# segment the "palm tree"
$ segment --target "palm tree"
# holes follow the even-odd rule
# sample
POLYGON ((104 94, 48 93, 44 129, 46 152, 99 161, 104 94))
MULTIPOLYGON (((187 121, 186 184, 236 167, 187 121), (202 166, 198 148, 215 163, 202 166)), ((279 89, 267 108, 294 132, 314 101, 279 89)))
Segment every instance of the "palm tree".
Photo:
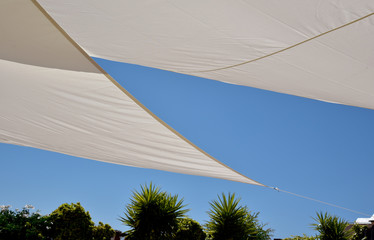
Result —
POLYGON ((346 240, 350 239, 351 235, 351 231, 345 231, 349 224, 348 222, 338 217, 330 215, 330 214, 319 212, 321 213, 317 213, 317 218, 313 218, 317 223, 311 225, 315 227, 313 228, 316 230, 320 233, 319 238, 321 240, 346 240))
POLYGON ((152 183, 148 186, 141 186, 140 192, 134 190, 130 203, 126 207, 125 217, 121 217, 120 219, 123 223, 131 228, 128 232, 128 239, 135 240, 142 240, 147 239, 152 240, 171 239, 174 237, 178 227, 178 219, 183 217, 188 210, 184 209, 183 200, 184 199, 178 200, 178 195, 172 195, 160 190, 160 187, 155 187, 152 183))
POLYGON ((271 229, 264 230, 262 225, 257 221, 258 213, 251 214, 251 213, 246 206, 239 206, 240 200, 239 198, 235 199, 235 194, 229 194, 228 195, 222 194, 222 196, 218 196, 218 201, 215 200, 210 203, 211 209, 208 213, 210 217, 210 221, 205 225, 212 240, 236 240, 259 239, 270 239, 271 229))

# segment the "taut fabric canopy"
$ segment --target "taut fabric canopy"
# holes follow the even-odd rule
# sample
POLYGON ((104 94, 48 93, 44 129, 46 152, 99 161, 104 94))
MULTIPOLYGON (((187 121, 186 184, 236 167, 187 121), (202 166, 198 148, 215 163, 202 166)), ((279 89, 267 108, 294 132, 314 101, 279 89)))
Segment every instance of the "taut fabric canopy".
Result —
POLYGON ((64 1, 40 0, 41 4, 72 38, 92 56, 179 72, 206 78, 285 93, 315 99, 374 109, 374 0, 353 1, 349 0, 281 0, 243 0, 239 1, 225 0, 206 0, 202 1, 190 0, 147 0, 133 1, 113 0, 109 1, 95 0, 68 0, 64 1))
POLYGON ((1 0, 0 6, 0 142, 33 147, 96 160, 131 166, 157 169, 188 174, 220 178, 263 186, 263 185, 240 174, 219 162, 189 142, 148 111, 129 94, 112 80, 78 47, 54 25, 37 5, 30 1, 18 0, 1 0))
POLYGON ((67 0, 63 1, 49 0, 1 0, 0 8, 0 142, 29 146, 107 162, 225 179, 265 186, 242 175, 222 164, 191 143, 151 113, 104 72, 88 55, 117 61, 137 64, 243 85, 332 102, 374 109, 374 0, 353 1, 349 0, 304 1, 290 0, 247 0, 169 1, 161 0, 137 1, 67 0))

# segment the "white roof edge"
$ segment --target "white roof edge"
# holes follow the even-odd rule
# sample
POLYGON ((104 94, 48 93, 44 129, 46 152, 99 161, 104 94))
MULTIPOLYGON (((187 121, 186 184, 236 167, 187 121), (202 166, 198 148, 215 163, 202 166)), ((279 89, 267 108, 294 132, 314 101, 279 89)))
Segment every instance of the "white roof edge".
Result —
POLYGON ((369 218, 357 218, 355 222, 355 223, 360 224, 371 224, 371 222, 374 222, 374 214, 369 218))

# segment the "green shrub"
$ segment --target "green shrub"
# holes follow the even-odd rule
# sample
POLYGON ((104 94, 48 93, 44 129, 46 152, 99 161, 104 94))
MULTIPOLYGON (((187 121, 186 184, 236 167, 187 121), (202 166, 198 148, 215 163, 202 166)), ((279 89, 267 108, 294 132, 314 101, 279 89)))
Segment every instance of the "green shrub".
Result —
POLYGON ((39 212, 35 212, 31 213, 30 209, 34 207, 27 205, 21 210, 14 210, 16 211, 9 210, 8 206, 2 206, 2 209, 0 211, 0 240, 25 240, 23 239, 32 240, 46 240, 51 238, 50 234, 51 224, 52 226, 49 216, 42 216, 39 212))
POLYGON ((206 235, 201 226, 198 222, 186 217, 187 218, 183 218, 178 221, 178 229, 176 235, 175 240, 204 240, 206 239, 206 235))
POLYGON ((353 232, 352 240, 367 240, 367 235, 366 237, 368 229, 368 227, 367 226, 363 226, 356 224, 355 225, 354 223, 353 228, 354 234, 353 232))
POLYGON ((110 225, 106 224, 105 225, 101 222, 99 222, 98 226, 94 226, 92 236, 93 236, 93 240, 109 240, 114 236, 115 232, 110 225))

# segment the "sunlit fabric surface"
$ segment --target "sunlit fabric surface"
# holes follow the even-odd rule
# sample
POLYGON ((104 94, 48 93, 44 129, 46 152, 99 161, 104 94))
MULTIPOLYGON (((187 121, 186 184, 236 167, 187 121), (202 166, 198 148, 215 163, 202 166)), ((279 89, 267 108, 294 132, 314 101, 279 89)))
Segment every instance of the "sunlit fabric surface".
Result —
POLYGON ((132 1, 114 0, 109 1, 95 0, 40 0, 36 2, 23 0, 1 0, 0 8, 0 142, 29 146, 112 163, 220 178, 253 184, 262 185, 225 166, 189 142, 149 112, 139 103, 100 70, 86 55, 127 63, 131 63, 183 73, 201 77, 326 101, 374 109, 374 0, 353 1, 349 0, 304 1, 290 0, 244 0, 240 1, 222 0, 195 1, 167 0, 132 1), (64 37, 59 27, 69 35, 64 37), (84 51, 80 51, 74 44, 78 44, 84 51))
POLYGON ((374 109, 374 0, 327 0, 323 1, 311 0, 244 0, 240 1, 224 0, 191 1, 179 0, 168 1, 164 0, 133 1, 113 0, 109 1, 95 0, 38 0, 41 4, 74 40, 92 56, 123 62, 153 67, 231 83, 255 87, 320 100, 374 109))
POLYGON ((101 161, 131 166, 156 169, 181 173, 219 178, 253 184, 262 185, 238 173, 222 164, 185 140, 166 125, 154 117, 143 107, 137 103, 126 91, 121 89, 109 78, 81 51, 64 35, 32 1, 16 0, 1 0, 0 6, 0 142, 38 148, 101 161))

